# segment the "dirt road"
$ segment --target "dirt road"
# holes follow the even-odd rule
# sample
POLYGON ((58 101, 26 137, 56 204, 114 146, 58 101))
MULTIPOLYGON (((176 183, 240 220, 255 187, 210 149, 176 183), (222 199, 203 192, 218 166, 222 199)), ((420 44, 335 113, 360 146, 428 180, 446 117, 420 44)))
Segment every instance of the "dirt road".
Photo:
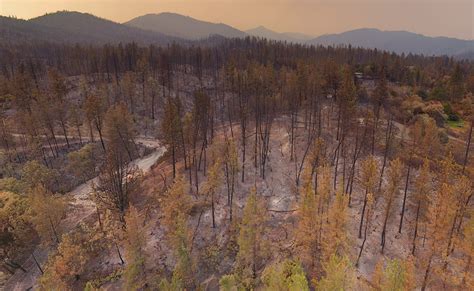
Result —
MULTIPOLYGON (((89 199, 89 195, 92 191, 94 183, 98 182, 96 177, 78 186, 67 194, 71 199, 70 206, 70 210, 62 224, 65 233, 73 229, 81 222, 94 213, 95 209, 95 203, 89 199)), ((13 276, 9 278, 3 290, 10 290, 21 291, 34 289, 34 285, 41 274, 34 261, 33 256, 30 256, 22 266, 28 271, 25 273, 18 269, 13 276)), ((165 148, 160 144, 158 140, 149 138, 138 138, 136 141, 154 149, 152 153, 144 157, 135 160, 130 163, 136 166, 145 173, 149 171, 151 167, 165 152, 165 148)), ((46 262, 48 255, 48 249, 38 248, 33 253, 42 266, 46 262)))

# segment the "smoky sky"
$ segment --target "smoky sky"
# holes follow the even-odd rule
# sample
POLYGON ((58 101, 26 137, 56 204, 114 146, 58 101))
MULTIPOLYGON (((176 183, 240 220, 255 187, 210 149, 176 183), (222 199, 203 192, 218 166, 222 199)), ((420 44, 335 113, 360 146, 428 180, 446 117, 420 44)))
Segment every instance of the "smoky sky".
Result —
POLYGON ((273 0, 112 0, 0 0, 0 14, 26 19, 61 10, 66 10, 86 12, 118 22, 124 22, 138 16, 149 13, 172 12, 182 14, 206 21, 228 24, 243 30, 262 25, 276 31, 283 32, 299 32, 315 36, 328 33, 336 33, 359 28, 376 28, 384 30, 406 30, 432 36, 446 36, 467 39, 473 39, 474 21, 474 0, 273 0))

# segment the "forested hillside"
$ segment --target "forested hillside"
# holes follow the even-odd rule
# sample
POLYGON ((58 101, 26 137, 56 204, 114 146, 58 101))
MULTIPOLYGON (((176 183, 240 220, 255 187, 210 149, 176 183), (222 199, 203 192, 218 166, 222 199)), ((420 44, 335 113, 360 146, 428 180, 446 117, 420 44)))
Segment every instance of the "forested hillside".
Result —
POLYGON ((474 116, 474 63, 445 57, 402 56, 368 49, 318 47, 247 38, 218 40, 209 45, 144 46, 136 43, 97 45, 74 45, 39 42, 0 45, 0 285, 7 290, 268 290, 473 290, 472 259, 474 248, 473 192, 474 160, 471 146, 474 116))

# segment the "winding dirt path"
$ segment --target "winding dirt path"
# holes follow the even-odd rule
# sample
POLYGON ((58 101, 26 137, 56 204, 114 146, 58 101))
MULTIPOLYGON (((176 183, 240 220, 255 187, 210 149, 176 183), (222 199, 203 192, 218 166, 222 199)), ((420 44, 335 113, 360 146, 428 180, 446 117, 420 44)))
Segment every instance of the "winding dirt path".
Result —
MULTIPOLYGON (((99 179, 97 177, 78 186, 67 194, 71 199, 70 206, 67 216, 62 222, 63 232, 67 232, 75 228, 80 223, 85 220, 95 212, 95 203, 89 199, 89 195, 92 191, 94 183, 99 179)), ((41 273, 35 263, 32 255, 23 263, 23 267, 28 271, 25 273, 19 269, 9 279, 4 287, 4 290, 9 290, 22 291, 35 289, 35 285, 41 273)), ((154 149, 152 153, 144 157, 132 161, 131 165, 136 166, 145 173, 149 171, 153 165, 164 153, 165 149, 158 140, 149 138, 140 137, 136 141, 146 146, 154 149)), ((34 251, 34 255, 38 262, 42 265, 46 262, 49 249, 38 247, 34 251)))

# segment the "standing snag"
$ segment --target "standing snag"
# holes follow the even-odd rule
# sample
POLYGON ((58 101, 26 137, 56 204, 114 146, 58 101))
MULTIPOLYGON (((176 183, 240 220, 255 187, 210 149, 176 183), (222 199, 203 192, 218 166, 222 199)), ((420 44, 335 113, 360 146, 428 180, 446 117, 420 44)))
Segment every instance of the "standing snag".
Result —
POLYGON ((398 158, 390 162, 390 166, 388 172, 388 184, 385 190, 383 195, 384 199, 384 205, 383 228, 381 234, 381 250, 383 254, 386 243, 386 238, 387 228, 388 222, 392 214, 393 209, 393 204, 399 193, 399 188, 401 181, 402 162, 398 158))

